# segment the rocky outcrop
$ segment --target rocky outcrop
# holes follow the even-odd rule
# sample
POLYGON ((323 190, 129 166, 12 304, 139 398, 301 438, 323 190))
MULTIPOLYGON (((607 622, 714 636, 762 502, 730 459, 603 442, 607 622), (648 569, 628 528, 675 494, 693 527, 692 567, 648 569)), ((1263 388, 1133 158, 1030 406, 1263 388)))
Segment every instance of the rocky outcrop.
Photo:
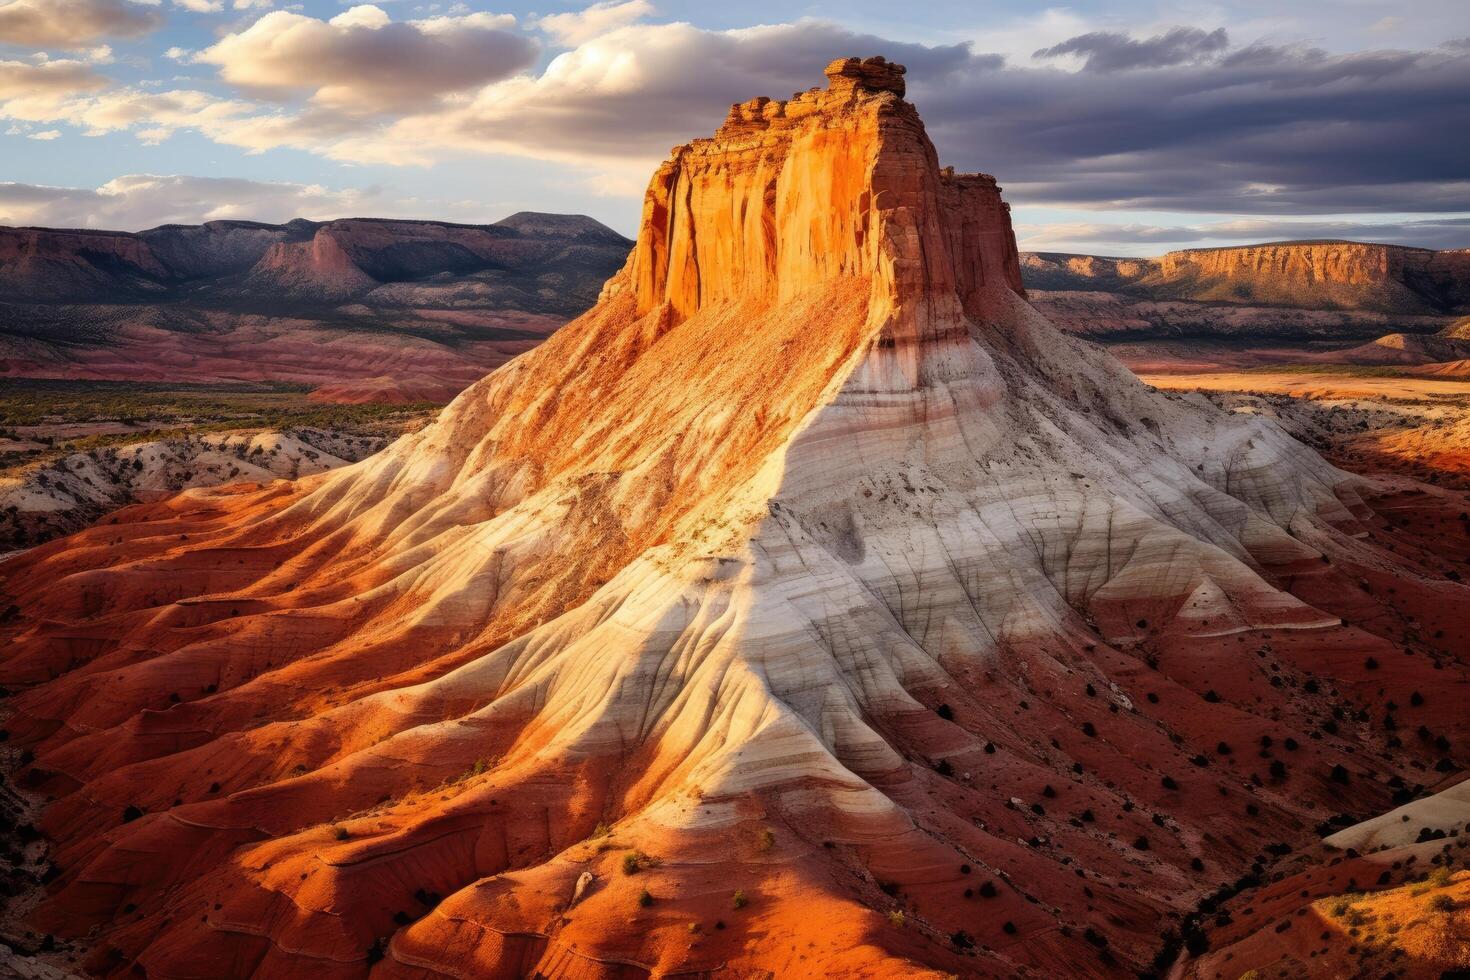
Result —
POLYGON ((1237 305, 1332 310, 1360 310, 1399 315, 1442 315, 1470 308, 1470 250, 1435 251, 1409 247, 1342 241, 1315 241, 1185 250, 1145 260, 1052 253, 1027 253, 1023 262, 1028 286, 1044 290, 1116 292, 1157 301, 1176 300, 1237 305))
POLYGON ((105 974, 362 977, 656 974, 1124 976, 1173 958, 1160 924, 1178 922, 1218 885, 1265 871, 1264 839, 1302 847, 1327 813, 1381 809, 1430 766, 1463 754, 1470 589, 1442 575, 1454 503, 1339 472, 1274 424, 1147 388, 1101 350, 1060 334, 1023 298, 1008 217, 992 180, 942 171, 895 64, 846 58, 827 67, 827 89, 736 105, 716 136, 679 147, 651 180, 637 246, 592 310, 456 398, 431 425, 359 464, 272 488, 188 492, 0 565, 12 609, 0 624, 0 681, 15 691, 9 737, 33 753, 26 785, 56 798, 44 818, 62 869, 36 923, 100 937, 91 967, 105 974), (1449 753, 1365 722, 1411 689, 1435 691, 1428 703, 1394 710, 1445 735, 1449 753))
POLYGON ((362 459, 384 447, 384 438, 306 429, 285 432, 230 433, 172 437, 71 453, 47 465, 34 467, 0 480, 0 552, 16 551, 85 527, 101 516, 129 504, 162 499, 187 488, 245 482, 268 483, 278 479, 294 479, 319 473, 362 459))
POLYGON ((1008 206, 1002 203, 994 177, 939 172, 934 150, 923 135, 912 106, 899 98, 856 121, 863 127, 820 125, 823 118, 843 119, 840 109, 880 91, 902 95, 903 81, 899 66, 854 64, 840 60, 827 67, 828 90, 814 89, 784 101, 761 98, 734 106, 713 138, 678 147, 655 175, 644 204, 640 235, 628 275, 636 288, 635 307, 640 316, 666 302, 682 317, 702 307, 743 298, 782 303, 817 283, 844 276, 875 274, 889 283, 894 305, 927 304, 935 294, 969 303, 988 285, 1022 290, 1008 206), (896 236, 906 236, 902 253, 893 246, 896 236))

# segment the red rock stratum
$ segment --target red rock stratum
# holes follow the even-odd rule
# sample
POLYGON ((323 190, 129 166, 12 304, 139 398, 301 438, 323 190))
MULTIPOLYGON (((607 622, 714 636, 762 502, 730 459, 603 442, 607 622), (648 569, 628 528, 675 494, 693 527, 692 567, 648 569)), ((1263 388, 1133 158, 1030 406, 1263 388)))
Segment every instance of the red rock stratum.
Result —
POLYGON ((1103 351, 1058 333, 1023 297, 1009 214, 993 178, 942 171, 896 65, 847 58, 827 66, 828 88, 735 106, 715 136, 678 147, 650 181, 637 247, 591 311, 460 395, 432 425, 356 466, 262 490, 191 491, 0 564, 6 601, 0 681, 15 690, 10 737, 35 752, 27 784, 55 797, 44 820, 61 870, 34 922, 72 936, 98 930, 93 970, 158 978, 741 975, 1123 976, 1169 964, 1203 897, 1268 874, 1337 814, 1372 815, 1463 761, 1470 589, 1444 574, 1468 549, 1460 505, 1441 492, 1356 478, 1329 465, 1273 423, 1146 387, 1103 351))

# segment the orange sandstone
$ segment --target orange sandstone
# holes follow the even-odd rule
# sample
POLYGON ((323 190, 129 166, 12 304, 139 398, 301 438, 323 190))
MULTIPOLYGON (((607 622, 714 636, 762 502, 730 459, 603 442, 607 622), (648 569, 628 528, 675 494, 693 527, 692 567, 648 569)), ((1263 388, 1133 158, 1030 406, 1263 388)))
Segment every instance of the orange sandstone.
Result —
POLYGON ((1330 466, 1275 425, 1146 388, 1100 350, 1060 335, 1023 299, 1009 218, 993 179, 941 171, 896 65, 847 58, 828 66, 828 89, 736 106, 715 137, 677 148, 650 183, 637 247, 593 310, 463 393, 430 425, 363 463, 288 485, 180 494, 0 565, 9 595, 0 680, 17 689, 11 737, 36 753, 26 784, 56 797, 45 818, 61 869, 35 924, 99 938, 90 968, 109 975, 377 977, 666 974, 1120 976, 1150 967, 1168 924, 1259 861, 1264 840, 1304 847, 1328 813, 1385 810, 1396 788, 1438 764, 1439 748, 1348 720, 1397 700, 1400 726, 1424 724, 1463 753, 1470 590, 1442 573, 1463 534, 1444 493, 1357 478, 1330 466))

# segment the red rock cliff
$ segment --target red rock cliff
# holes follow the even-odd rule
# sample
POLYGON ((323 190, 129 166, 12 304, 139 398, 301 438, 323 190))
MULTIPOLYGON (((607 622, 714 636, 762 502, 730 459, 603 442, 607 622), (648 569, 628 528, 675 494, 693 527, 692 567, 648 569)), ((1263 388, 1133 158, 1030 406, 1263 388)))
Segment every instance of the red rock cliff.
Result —
POLYGON ((1155 261, 1155 271, 1144 279, 1144 284, 1170 289, 1182 298, 1281 305, 1376 309, 1388 312, 1427 312, 1454 308, 1470 300, 1465 264, 1455 262, 1456 253, 1369 243, 1327 241, 1274 243, 1243 247, 1187 250, 1168 253, 1155 261))
POLYGON ((984 285, 1005 285, 1021 293, 1019 262, 1008 211, 992 176, 939 170, 936 154, 912 105, 904 100, 904 68, 879 58, 834 60, 826 69, 828 89, 815 88, 782 101, 760 98, 734 106, 715 136, 677 147, 655 174, 646 193, 640 236, 628 266, 640 314, 667 300, 680 318, 704 306, 755 296, 778 302, 817 282, 841 276, 876 273, 874 298, 885 313, 914 300, 958 301, 973 310, 976 291, 984 285))

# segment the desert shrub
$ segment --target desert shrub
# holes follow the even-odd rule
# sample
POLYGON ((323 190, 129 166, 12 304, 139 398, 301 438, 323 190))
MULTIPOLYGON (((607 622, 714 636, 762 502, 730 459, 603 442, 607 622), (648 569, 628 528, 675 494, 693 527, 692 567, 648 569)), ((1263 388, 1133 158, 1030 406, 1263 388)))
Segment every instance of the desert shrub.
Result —
POLYGON ((743 908, 748 904, 748 900, 743 890, 736 889, 732 897, 732 904, 734 908, 739 909, 743 908))

